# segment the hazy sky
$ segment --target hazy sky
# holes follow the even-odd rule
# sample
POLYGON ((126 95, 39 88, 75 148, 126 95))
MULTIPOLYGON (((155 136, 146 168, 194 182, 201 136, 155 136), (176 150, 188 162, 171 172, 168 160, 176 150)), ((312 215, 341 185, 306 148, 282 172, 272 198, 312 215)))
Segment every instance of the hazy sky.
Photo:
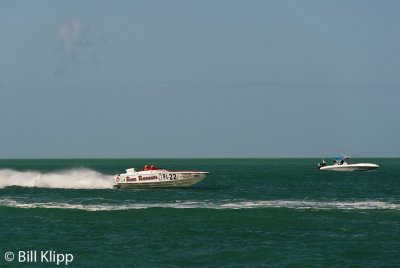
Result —
POLYGON ((341 152, 354 156, 400 156, 400 1, 394 1, 202 1, 49 1, 0 1, 0 158, 63 157, 310 157, 329 156, 341 152))

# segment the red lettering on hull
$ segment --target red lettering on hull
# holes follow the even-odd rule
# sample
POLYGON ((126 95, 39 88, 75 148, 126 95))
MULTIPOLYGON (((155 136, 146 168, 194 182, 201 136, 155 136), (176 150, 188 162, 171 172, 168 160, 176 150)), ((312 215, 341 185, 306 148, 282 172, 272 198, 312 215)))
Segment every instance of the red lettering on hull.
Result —
POLYGON ((138 179, 139 177, 139 181, 155 180, 156 180, 159 178, 156 176, 145 177, 139 176, 138 179))

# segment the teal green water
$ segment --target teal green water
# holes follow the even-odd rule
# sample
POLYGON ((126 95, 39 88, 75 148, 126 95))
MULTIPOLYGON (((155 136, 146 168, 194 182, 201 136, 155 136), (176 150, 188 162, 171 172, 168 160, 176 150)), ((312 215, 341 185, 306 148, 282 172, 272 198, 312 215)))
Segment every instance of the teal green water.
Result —
POLYGON ((4 255, 8 251, 53 250, 59 253, 72 253, 75 259, 67 266, 76 267, 187 267, 195 266, 216 267, 254 267, 273 266, 318 267, 322 266, 389 267, 400 267, 400 159, 354 159, 358 162, 375 162, 382 168, 371 172, 323 172, 316 169, 317 159, 169 159, 138 160, 132 159, 86 160, 0 160, 0 267, 52 267, 55 263, 19 263, 17 259, 11 262, 5 262, 4 255), (211 172, 206 179, 190 189, 109 190, 108 179, 112 180, 112 174, 120 173, 129 167, 140 167, 147 163, 171 169, 196 169, 211 172))

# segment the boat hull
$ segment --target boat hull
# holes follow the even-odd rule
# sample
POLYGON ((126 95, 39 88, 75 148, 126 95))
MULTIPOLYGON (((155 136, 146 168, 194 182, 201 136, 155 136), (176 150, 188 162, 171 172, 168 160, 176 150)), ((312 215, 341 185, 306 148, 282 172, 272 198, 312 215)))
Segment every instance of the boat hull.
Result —
POLYGON ((147 174, 124 174, 117 176, 116 175, 114 188, 120 189, 139 188, 162 188, 189 187, 194 185, 198 183, 204 179, 208 174, 208 172, 163 172, 159 173, 155 172, 151 172, 147 174))
POLYGON ((367 171, 374 170, 380 167, 379 166, 379 165, 368 163, 360 163, 356 164, 352 164, 338 165, 324 166, 320 168, 320 170, 335 171, 343 171, 347 172, 352 171, 367 171))

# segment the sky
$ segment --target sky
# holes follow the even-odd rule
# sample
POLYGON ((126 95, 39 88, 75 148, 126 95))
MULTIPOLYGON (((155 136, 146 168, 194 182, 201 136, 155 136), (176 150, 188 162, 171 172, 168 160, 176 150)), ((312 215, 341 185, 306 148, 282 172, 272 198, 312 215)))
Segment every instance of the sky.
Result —
POLYGON ((162 158, 209 157, 325 157, 340 153, 362 157, 400 157, 400 8, 400 1, 370 1, 366 0, 310 1, 256 1, 219 0, 211 1, 176 0, 122 1, 18 1, 0 1, 0 158, 162 158))

